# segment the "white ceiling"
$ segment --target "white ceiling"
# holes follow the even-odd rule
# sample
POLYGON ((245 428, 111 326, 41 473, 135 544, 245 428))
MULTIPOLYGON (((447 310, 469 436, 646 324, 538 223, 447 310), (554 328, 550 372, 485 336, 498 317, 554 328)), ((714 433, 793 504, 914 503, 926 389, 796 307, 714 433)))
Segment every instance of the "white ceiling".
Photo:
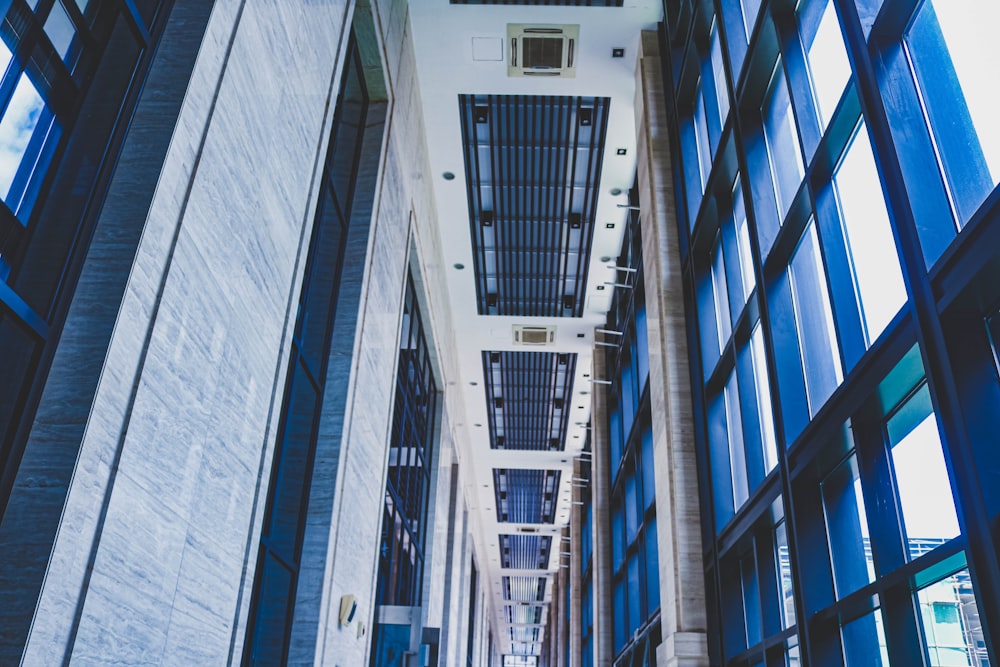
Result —
POLYGON ((605 258, 619 255, 625 211, 617 206, 625 202, 635 171, 634 88, 636 57, 641 30, 654 29, 662 14, 660 0, 627 0, 623 8, 527 6, 450 5, 448 0, 410 0, 410 14, 443 257, 449 275, 447 296, 453 318, 454 339, 463 343, 454 353, 460 376, 447 378, 452 406, 457 450, 480 571, 492 590, 490 616, 502 653, 513 652, 516 648, 505 642, 506 632, 500 576, 524 573, 500 569, 498 534, 516 532, 517 525, 497 523, 492 472, 494 468, 539 468, 562 470, 555 525, 538 525, 540 535, 554 535, 548 574, 558 572, 562 547, 558 534, 569 518, 572 459, 583 449, 590 410, 589 383, 593 328, 604 323, 612 290, 597 288, 614 277, 605 258), (478 316, 458 99, 459 94, 489 94, 533 94, 611 97, 611 103, 586 295, 586 309, 582 318, 478 316), (564 452, 526 452, 491 450, 481 352, 520 349, 578 353, 567 441, 564 452), (477 47, 505 44, 507 23, 579 24, 580 28, 576 77, 566 79, 507 77, 507 60, 485 61, 473 60, 473 39, 482 38, 477 47), (556 325, 556 343, 545 348, 520 348, 512 345, 513 324, 556 325), (612 58, 612 48, 625 47, 625 58, 612 58), (442 173, 453 172, 457 178, 448 182, 442 173), (627 148, 626 156, 616 155, 617 148, 627 148), (623 193, 615 197, 609 192, 616 187, 623 193))

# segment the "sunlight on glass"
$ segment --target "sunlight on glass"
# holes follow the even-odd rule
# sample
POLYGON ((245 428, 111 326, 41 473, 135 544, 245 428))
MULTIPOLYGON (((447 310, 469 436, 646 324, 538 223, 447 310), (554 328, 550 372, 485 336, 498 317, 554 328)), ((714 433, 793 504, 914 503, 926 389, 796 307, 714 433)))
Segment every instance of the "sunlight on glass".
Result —
POLYGON ((804 173, 804 167, 800 150, 797 133, 783 67, 780 60, 776 63, 775 69, 761 108, 764 131, 780 219, 783 220, 798 189, 804 173))
POLYGON ((729 448, 733 485, 734 507, 738 509, 748 500, 749 494, 746 466, 746 459, 743 438, 737 379, 735 372, 730 376, 725 389, 726 414, 729 436, 729 448))
POLYGON ((834 177, 834 182, 838 195, 864 323, 869 344, 879 336, 907 299, 904 283, 878 174, 866 129, 863 122, 857 131, 855 138, 834 177))
POLYGON ((13 182, 39 118, 43 105, 42 99, 27 75, 23 72, 0 124, 0 195, 6 200, 13 182))
POLYGON ((791 284, 797 332, 810 415, 815 415, 843 379, 839 355, 839 350, 815 225, 810 221, 790 262, 788 271, 791 284))
POLYGON ((923 627, 929 664, 945 666, 958 665, 990 665, 980 613, 969 573, 966 569, 918 591, 917 595, 918 605, 923 627))
POLYGON ((791 575, 790 560, 787 539, 787 529, 783 520, 775 529, 775 542, 781 593, 781 604, 783 627, 787 629, 796 624, 793 587, 791 575))
POLYGON ((694 114, 695 136, 697 148, 701 190, 703 193, 708 181, 711 167, 711 149, 709 139, 702 85, 700 79, 696 89, 695 97, 694 114))
POLYGON ((938 0, 933 5, 957 75, 994 184, 1000 181, 1000 125, 995 120, 1000 107, 1000 99, 997 95, 996 63, 1000 61, 1000 40, 996 40, 996 28, 1000 23, 1000 4, 995 0, 938 0))
POLYGON ((745 33, 748 43, 760 9, 761 0, 740 0, 743 18, 745 33))
POLYGON ((925 385, 918 394, 899 410, 886 424, 891 446, 892 460, 911 559, 960 534, 954 502, 934 412, 929 412, 930 402, 929 391, 925 385))
POLYGON ((737 178, 733 191, 733 213, 735 222, 740 264, 742 292, 744 305, 749 298, 755 286, 755 280, 747 219, 740 180, 737 178))
POLYGON ((847 667, 879 667, 890 664, 887 655, 887 645, 880 610, 877 609, 871 613, 844 625, 842 631, 845 656, 847 667))
POLYGON ((759 322, 751 334, 751 356, 755 378, 758 410, 763 448, 765 470, 765 474, 775 468, 778 462, 778 456, 774 426, 770 384, 767 372, 763 337, 759 322))
POLYGON ((729 95, 727 90, 724 69, 721 46, 718 27, 718 21, 713 26, 712 32, 710 37, 711 51, 711 60, 713 72, 713 76, 717 98, 720 123, 720 127, 724 125, 730 109, 729 95))
POLYGON ((724 348, 729 338, 731 330, 724 257, 720 235, 712 252, 712 280, 715 303, 718 342, 720 353, 724 348))
POLYGON ((850 77, 851 70, 844 42, 832 0, 826 0, 826 5, 818 25, 803 25, 803 12, 799 11, 799 24, 805 40, 813 88, 822 127, 828 123, 850 77))
POLYGON ((75 28, 66 11, 60 3, 56 2, 53 6, 48 17, 45 22, 44 29, 55 49, 66 62, 75 37, 75 28))

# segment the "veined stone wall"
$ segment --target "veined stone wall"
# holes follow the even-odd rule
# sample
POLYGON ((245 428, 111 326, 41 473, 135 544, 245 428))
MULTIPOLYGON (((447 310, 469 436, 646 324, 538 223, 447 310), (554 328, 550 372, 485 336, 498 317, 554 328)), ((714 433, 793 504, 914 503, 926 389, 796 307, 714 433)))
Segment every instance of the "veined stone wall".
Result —
POLYGON ((348 0, 302 3, 267 0, 178 0, 135 118, 94 239, 40 405, 16 496, 38 481, 29 477, 48 452, 68 447, 78 451, 22 664, 228 664, 239 660, 270 463, 294 317, 327 143, 350 15, 348 0), (188 14, 212 8, 201 44, 185 44, 188 14), (155 191, 143 210, 136 210, 136 173, 155 168, 155 191), (93 323, 94 302, 117 307, 111 320, 93 323), (120 231, 141 228, 141 237, 129 244, 120 231), (196 52, 193 70, 176 65, 196 52), (182 101, 171 117, 161 108, 182 101), (156 142, 171 137, 160 154, 156 142))

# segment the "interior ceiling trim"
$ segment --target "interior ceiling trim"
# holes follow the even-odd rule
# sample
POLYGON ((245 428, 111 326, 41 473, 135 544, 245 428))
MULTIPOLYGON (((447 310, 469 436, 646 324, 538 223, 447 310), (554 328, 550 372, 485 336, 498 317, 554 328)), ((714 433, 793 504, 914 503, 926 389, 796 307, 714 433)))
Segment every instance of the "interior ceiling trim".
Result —
POLYGON ((528 351, 488 351, 482 353, 489 425, 490 445, 492 449, 530 451, 564 451, 571 407, 572 387, 578 354, 528 351))
POLYGON ((561 472, 557 470, 513 469, 502 468, 493 470, 497 521, 524 524, 554 524, 556 497, 561 472))
POLYGON ((585 292, 607 128, 610 98, 602 97, 499 95, 459 95, 464 157, 479 315, 581 317, 585 303, 585 292))

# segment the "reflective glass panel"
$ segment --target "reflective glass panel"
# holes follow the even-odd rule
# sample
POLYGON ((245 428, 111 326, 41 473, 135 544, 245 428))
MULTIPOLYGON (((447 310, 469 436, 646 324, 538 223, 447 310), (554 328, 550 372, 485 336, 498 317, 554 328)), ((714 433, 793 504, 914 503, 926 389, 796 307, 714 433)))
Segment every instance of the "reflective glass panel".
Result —
POLYGON ((747 218, 740 179, 737 179, 733 190, 733 213, 737 239, 740 264, 740 272, 743 295, 743 302, 746 303, 755 286, 755 279, 747 218))
POLYGON ((771 396, 771 390, 767 370, 763 336, 759 322, 751 334, 751 355, 754 371, 757 403, 764 457, 765 473, 770 471, 778 464, 778 456, 771 396))
POLYGON ((930 126, 957 211, 959 225, 964 224, 1000 179, 1000 125, 995 120, 1000 106, 996 93, 995 65, 1000 59, 1000 42, 995 38, 996 26, 1000 24, 1000 4, 993 0, 928 0, 919 11, 907 37, 910 56, 926 109, 930 126))
POLYGON ((851 71, 846 49, 833 2, 829 0, 814 0, 802 4, 797 14, 800 32, 806 52, 813 90, 821 125, 825 127, 828 123, 850 77, 851 71))
POLYGON ((842 631, 843 642, 847 667, 877 667, 888 666, 887 646, 880 609, 848 623, 843 626, 842 631))
POLYGON ((863 320, 869 344, 879 336, 907 299, 906 292, 879 177, 866 128, 862 122, 834 177, 834 184, 838 195, 843 225, 847 240, 863 320))
POLYGON ((729 442, 730 460, 735 508, 739 509, 748 499, 749 495, 746 460, 740 411, 737 377, 734 371, 730 376, 725 389, 726 411, 726 417, 729 435, 729 442))
POLYGON ((927 657, 930 665, 945 667, 972 665, 976 667, 990 665, 977 603, 968 570, 964 570, 918 591, 916 595, 925 637, 927 657))
POLYGON ((854 454, 832 472, 822 483, 822 493, 829 540, 829 547, 833 565, 835 585, 838 597, 842 597, 875 580, 865 504, 858 474, 854 454))
POLYGON ((810 415, 814 415, 842 381, 842 372, 837 341, 815 225, 810 222, 790 262, 789 272, 802 364, 810 415))
POLYGON ((797 132, 784 72, 780 59, 776 64, 761 110, 775 194, 781 220, 785 216, 803 177, 804 170, 797 132))
POLYGON ((0 196, 6 199, 20 167, 25 158, 27 149, 44 107, 44 102, 26 73, 22 73, 12 97, 0 123, 0 196))
POLYGON ((792 582, 789 552, 787 538, 787 529, 783 521, 775 527, 775 556, 777 564, 780 587, 782 620, 784 628, 789 628, 796 623, 793 586, 792 582))
POLYGON ((718 106, 719 120, 720 127, 724 127, 730 108, 729 96, 727 91, 724 68, 720 38, 719 39, 718 20, 713 25, 710 37, 710 55, 718 106))
POLYGON ((951 487, 935 416, 932 409, 928 387, 926 383, 915 395, 899 408, 886 423, 897 490, 911 558, 915 558, 960 533, 951 487))
POLYGON ((710 258, 717 327, 717 332, 720 352, 724 347, 729 338, 731 330, 728 301, 728 295, 725 268, 725 262, 721 239, 721 234, 717 238, 710 258))

